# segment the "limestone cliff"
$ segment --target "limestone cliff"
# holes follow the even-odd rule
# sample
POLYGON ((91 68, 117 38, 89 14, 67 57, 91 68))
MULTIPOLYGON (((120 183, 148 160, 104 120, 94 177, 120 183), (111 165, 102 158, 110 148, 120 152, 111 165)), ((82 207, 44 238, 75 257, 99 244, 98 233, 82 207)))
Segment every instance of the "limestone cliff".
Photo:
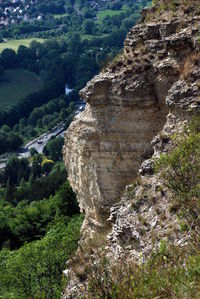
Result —
POLYGON ((107 254, 116 258, 128 252, 131 258, 138 258, 141 254, 146 257, 155 244, 164 237, 169 237, 176 242, 184 242, 185 238, 176 226, 176 217, 168 211, 170 193, 167 189, 161 190, 159 176, 153 173, 152 164, 152 156, 157 156, 162 152, 168 152, 172 146, 170 138, 174 132, 180 131, 183 125, 190 117, 191 112, 199 108, 200 100, 199 79, 200 81, 199 61, 200 17, 193 12, 189 15, 182 11, 174 15, 166 16, 164 11, 162 20, 148 21, 145 12, 146 21, 134 27, 126 37, 123 53, 119 56, 97 76, 92 79, 82 91, 81 95, 87 103, 86 110, 76 117, 65 135, 64 159, 68 172, 70 183, 77 194, 81 209, 85 216, 85 220, 82 231, 84 240, 98 231, 107 234, 107 254), (140 174, 142 182, 133 191, 130 185, 140 174), (142 225, 139 215, 148 220, 148 226, 142 225), (173 223, 173 232, 169 227, 173 223), (149 233, 144 235, 144 230, 149 233))

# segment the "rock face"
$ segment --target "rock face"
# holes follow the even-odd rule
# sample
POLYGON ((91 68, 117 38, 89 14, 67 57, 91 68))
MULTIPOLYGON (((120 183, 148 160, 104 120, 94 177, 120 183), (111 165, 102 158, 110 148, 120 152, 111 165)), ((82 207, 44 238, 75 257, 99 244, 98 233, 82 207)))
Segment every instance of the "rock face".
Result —
POLYGON ((171 87, 175 91, 178 101, 180 91, 182 97, 182 89, 193 94, 192 87, 188 90, 183 86, 184 82, 177 82, 186 60, 194 47, 193 35, 197 30, 193 23, 198 20, 194 19, 183 24, 175 20, 171 22, 142 25, 135 26, 125 39, 124 53, 114 61, 112 65, 88 83, 81 93, 87 103, 85 111, 76 117, 65 135, 64 160, 67 168, 70 182, 74 190, 77 194, 81 209, 86 214, 86 220, 97 226, 105 225, 105 221, 109 215, 110 207, 119 200, 124 187, 132 182, 137 175, 142 161, 152 154, 151 140, 164 126, 169 109, 172 105, 170 95, 166 106, 166 98, 171 87), (190 25, 177 33, 177 28, 186 25, 190 25))
MULTIPOLYGON (((174 132, 181 130, 182 126, 190 117, 190 112, 199 108, 200 102, 200 92, 199 88, 200 72, 197 56, 199 51, 200 17, 194 16, 182 18, 175 18, 168 22, 147 23, 135 26, 128 35, 125 41, 123 53, 112 62, 112 64, 91 80, 80 93, 87 103, 86 110, 75 118, 65 135, 64 159, 68 172, 70 183, 77 194, 81 209, 85 214, 85 222, 83 226, 83 234, 86 238, 90 232, 100 231, 112 225, 112 231, 108 234, 107 243, 108 254, 118 256, 129 251, 130 256, 138 258, 141 253, 148 255, 153 245, 151 236, 156 235, 157 242, 169 234, 169 224, 176 226, 176 217, 168 212, 169 203, 167 199, 171 196, 167 190, 160 190, 160 178, 153 174, 151 155, 157 156, 163 152, 168 152, 172 145, 170 138, 174 132), (142 185, 131 193, 127 186, 126 193, 122 196, 125 186, 131 184, 141 173, 142 185), (137 215, 143 215, 149 224, 141 229, 142 225, 137 215), (148 231, 148 235, 144 235, 144 230, 148 231), (159 217, 164 213, 166 217, 159 217)), ((184 237, 176 229, 170 238, 184 243, 184 237)))
POLYGON ((78 196, 81 208, 87 217, 96 221, 103 225, 108 216, 110 208, 114 203, 120 199, 121 192, 127 184, 132 182, 138 171, 140 164, 151 151, 151 140, 161 129, 165 121, 166 111, 163 104, 165 96, 164 89, 161 95, 158 95, 155 88, 145 79, 135 82, 121 82, 118 77, 108 72, 96 77, 90 82, 82 93, 87 102, 86 110, 74 121, 67 133, 65 145, 65 160, 68 171, 70 182, 78 196))

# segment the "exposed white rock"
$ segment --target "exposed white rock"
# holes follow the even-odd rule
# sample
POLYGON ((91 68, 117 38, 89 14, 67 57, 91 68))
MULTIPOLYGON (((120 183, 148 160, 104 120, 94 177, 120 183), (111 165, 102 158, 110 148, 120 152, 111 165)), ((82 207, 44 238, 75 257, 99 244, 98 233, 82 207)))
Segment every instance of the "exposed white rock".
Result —
MULTIPOLYGON (((189 81, 183 75, 183 70, 189 58, 199 46, 194 36, 199 30, 197 23, 197 18, 176 19, 170 22, 136 25, 129 33, 125 42, 124 53, 113 62, 107 69, 90 81, 80 94, 87 102, 86 109, 73 121, 65 135, 64 159, 68 172, 69 180, 74 190, 77 194, 81 209, 85 214, 85 220, 82 230, 83 237, 81 243, 98 231, 112 228, 107 236, 106 252, 108 257, 114 260, 124 256, 133 260, 145 259, 149 254, 159 243, 164 238, 178 244, 184 244, 188 239, 180 231, 175 214, 170 211, 170 192, 162 186, 162 180, 153 173, 153 159, 163 153, 169 152, 173 146, 171 138, 174 133, 182 130, 184 125, 190 117, 191 113, 199 108, 200 94, 198 82, 200 78, 199 66, 193 68, 189 81), (132 184, 139 175, 139 169, 142 176, 137 187, 133 188, 132 184)), ((77 298, 70 295, 73 287, 73 279, 77 282, 75 275, 63 298, 77 298)), ((82 281, 78 287, 84 286, 82 281)))

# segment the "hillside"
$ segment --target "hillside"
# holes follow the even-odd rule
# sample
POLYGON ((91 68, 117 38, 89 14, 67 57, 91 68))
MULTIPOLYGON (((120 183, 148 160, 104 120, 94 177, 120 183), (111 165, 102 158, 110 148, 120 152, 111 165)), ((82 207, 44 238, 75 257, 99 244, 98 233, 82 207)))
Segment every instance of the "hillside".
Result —
POLYGON ((85 111, 75 118, 65 135, 64 158, 72 188, 77 194, 81 210, 86 215, 82 228, 82 236, 76 256, 68 262, 66 272, 69 283, 62 298, 199 298, 199 233, 200 229, 199 220, 199 125, 200 121, 199 110, 200 82, 199 63, 199 38, 200 34, 199 19, 199 5, 194 1, 162 1, 155 1, 155 7, 142 11, 143 23, 133 27, 126 37, 123 53, 119 55, 98 75, 91 80, 80 93, 87 103, 85 111))
POLYGON ((66 283, 66 279, 63 273, 66 261, 74 255, 78 245, 83 217, 80 213, 75 194, 69 184, 65 167, 62 158, 63 137, 64 131, 70 124, 74 116, 84 109, 85 104, 81 101, 78 93, 92 77, 108 64, 112 57, 121 51, 124 39, 128 31, 139 19, 139 12, 146 5, 152 4, 149 0, 137 1, 128 0, 118 1, 70 1, 66 0, 38 1, 0 1, 0 17, 4 23, 5 13, 9 23, 0 26, 0 92, 4 105, 0 110, 0 268, 0 297, 21 299, 34 298, 42 298, 55 299, 60 297, 66 283), (29 6, 25 11, 24 6, 29 6))
POLYGON ((124 25, 126 28, 130 20, 129 16, 132 16, 133 21, 138 21, 140 10, 146 5, 151 5, 152 1, 148 0, 138 1, 140 0, 120 0, 122 1, 115 0, 95 1, 87 0, 83 1, 77 0, 72 1, 68 0, 64 1, 60 0, 54 0, 50 2, 46 0, 38 1, 20 1, 22 0, 14 1, 7 0, 0 4, 0 44, 3 40, 5 42, 9 39, 20 39, 33 37, 40 38, 46 38, 63 37, 70 34, 72 31, 81 32, 82 34, 97 35, 101 36, 102 31, 109 34, 113 27, 118 26, 121 19, 126 19, 124 25), (110 27, 108 28, 105 24, 109 22, 110 27), (101 24, 104 18, 105 23, 101 24))
POLYGON ((8 133, 1 129, 5 124, 13 131, 18 140, 23 139, 24 144, 28 141, 39 136, 64 121, 67 127, 73 117, 66 110, 70 103, 79 101, 79 91, 105 64, 121 50, 127 32, 139 19, 139 13, 144 5, 149 5, 152 1, 146 0, 142 2, 125 0, 121 2, 115 1, 94 2, 88 1, 77 1, 70 2, 54 1, 49 4, 47 1, 32 1, 30 5, 28 1, 4 1, 1 6, 10 23, 0 29, 0 79, 2 90, 2 104, 0 108, 0 135, 6 146, 0 150, 1 155, 15 150, 21 145, 21 141, 16 143, 14 147, 10 145, 8 133), (28 81, 28 76, 21 86, 24 88, 17 88, 15 83, 6 82, 6 73, 12 73, 17 68, 28 74, 32 73, 34 78, 42 83, 34 88, 28 81), (23 13, 29 14, 29 19, 18 18, 18 13, 23 17, 23 13), (62 103, 53 109, 51 103, 61 101, 62 103), (70 95, 65 93, 66 86, 73 90, 70 95), (42 19, 36 19, 42 9, 42 19), (62 9, 58 11, 54 8, 61 5, 62 9), (42 109, 49 104, 48 109, 42 109), (12 22, 14 17, 17 22, 12 22))

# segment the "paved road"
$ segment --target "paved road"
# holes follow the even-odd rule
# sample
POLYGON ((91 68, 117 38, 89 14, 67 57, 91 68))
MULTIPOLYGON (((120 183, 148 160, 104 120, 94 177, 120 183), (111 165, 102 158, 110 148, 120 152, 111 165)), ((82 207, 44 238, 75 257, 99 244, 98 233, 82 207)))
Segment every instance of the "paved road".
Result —
MULTIPOLYGON (((28 143, 22 148, 17 152, 12 153, 16 155, 20 158, 28 158, 30 155, 30 150, 31 148, 35 148, 38 152, 38 153, 42 153, 43 151, 44 146, 45 146, 52 136, 64 136, 64 123, 62 123, 59 125, 51 131, 43 134, 34 140, 28 143)), ((0 161, 0 169, 4 169, 6 165, 8 159, 5 158, 0 161)))
MULTIPOLYGON (((12 154, 14 154, 21 158, 24 157, 28 158, 30 155, 30 150, 31 148, 35 148, 39 154, 43 152, 44 145, 45 146, 52 136, 64 136, 64 123, 61 123, 49 132, 42 134, 42 135, 26 144, 23 148, 19 149, 21 150, 12 154)), ((83 111, 85 108, 85 103, 82 101, 81 101, 77 104, 75 113, 76 115, 83 111)), ((0 169, 4 169, 6 165, 8 158, 6 159, 7 158, 0 160, 0 169)), ((13 153, 9 153, 10 155, 13 153)), ((71 91, 70 89, 67 90, 71 91)))
POLYGON ((44 145, 45 146, 52 136, 64 136, 64 123, 62 123, 54 129, 53 130, 42 135, 41 136, 25 145, 22 149, 18 154, 19 157, 28 157, 30 156, 30 152, 29 152, 31 148, 35 148, 39 154, 43 152, 44 145))

